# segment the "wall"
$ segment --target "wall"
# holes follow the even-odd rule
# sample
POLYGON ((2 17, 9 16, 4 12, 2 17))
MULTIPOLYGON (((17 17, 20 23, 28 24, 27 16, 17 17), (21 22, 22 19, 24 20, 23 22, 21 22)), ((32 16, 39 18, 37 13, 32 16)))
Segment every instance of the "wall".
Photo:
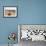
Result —
MULTIPOLYGON (((9 42, 8 38, 8 34, 11 32, 16 32, 16 36, 18 34, 17 31, 18 33, 17 28, 18 18, 3 18, 3 6, 17 6, 18 4, 17 5, 18 0, 8 0, 10 1, 6 0, 0 0, 0 44, 7 44, 9 42)), ((18 39, 17 37, 15 42, 18 43, 18 42, 17 38, 18 39)))
POLYGON ((46 24, 46 20, 45 22, 46 16, 46 0, 19 0, 19 14, 20 20, 19 18, 20 22, 18 23, 24 24, 22 23, 27 24, 46 24))
MULTIPOLYGON (((8 42, 7 35, 8 37, 9 32, 16 32, 17 35, 18 30, 17 29, 17 25, 20 24, 46 24, 46 0, 8 0, 10 1, 6 0, 0 0, 0 44, 7 44, 8 42), (19 7, 18 8, 18 16, 15 18, 3 18, 3 6, 13 6, 11 5, 19 7)), ((16 39, 16 44, 18 42, 16 39)))

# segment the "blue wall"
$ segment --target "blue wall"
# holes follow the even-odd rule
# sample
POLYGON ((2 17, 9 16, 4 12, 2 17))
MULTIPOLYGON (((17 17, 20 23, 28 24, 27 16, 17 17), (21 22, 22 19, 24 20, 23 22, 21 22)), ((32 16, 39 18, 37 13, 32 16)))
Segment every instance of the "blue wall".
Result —
MULTIPOLYGON (((10 1, 6 0, 0 0, 0 45, 2 43, 3 44, 7 44, 8 42, 7 35, 8 37, 9 32, 16 32, 16 35, 18 31, 17 26, 19 24, 46 24, 46 0, 8 0, 10 1), (18 16, 15 18, 3 18, 3 6, 18 6, 18 16)), ((18 43, 17 39, 18 39, 17 37, 16 42, 17 43, 18 43)))
POLYGON ((46 24, 46 0, 23 0, 19 1, 19 12, 20 10, 19 14, 20 20, 19 18, 20 22, 18 23, 24 24, 22 23, 27 24, 46 24))
MULTIPOLYGON (((8 0, 10 1, 6 0, 0 0, 0 44, 5 44, 6 43, 7 45, 8 41, 9 43, 8 36, 10 32, 16 32, 16 36, 18 31, 17 30, 18 18, 3 18, 3 6, 17 6, 18 4, 17 5, 18 1, 19 0, 8 0)), ((17 42, 18 37, 15 42, 17 43, 18 41, 17 42)))

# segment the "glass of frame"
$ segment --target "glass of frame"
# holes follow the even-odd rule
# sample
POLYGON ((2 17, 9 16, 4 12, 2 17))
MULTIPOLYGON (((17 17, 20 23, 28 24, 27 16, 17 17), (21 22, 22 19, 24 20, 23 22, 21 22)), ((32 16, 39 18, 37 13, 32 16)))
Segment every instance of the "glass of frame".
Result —
POLYGON ((17 15, 17 7, 8 6, 4 6, 4 10, 3 8, 4 14, 3 13, 4 17, 16 17, 17 15))

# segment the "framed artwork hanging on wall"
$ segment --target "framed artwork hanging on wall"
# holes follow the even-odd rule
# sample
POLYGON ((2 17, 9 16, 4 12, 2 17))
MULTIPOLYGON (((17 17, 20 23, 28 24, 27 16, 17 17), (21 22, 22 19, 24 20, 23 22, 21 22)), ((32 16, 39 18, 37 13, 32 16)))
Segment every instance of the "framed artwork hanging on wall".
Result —
POLYGON ((17 15, 17 7, 7 6, 6 6, 3 8, 4 14, 3 13, 4 17, 16 17, 17 15))

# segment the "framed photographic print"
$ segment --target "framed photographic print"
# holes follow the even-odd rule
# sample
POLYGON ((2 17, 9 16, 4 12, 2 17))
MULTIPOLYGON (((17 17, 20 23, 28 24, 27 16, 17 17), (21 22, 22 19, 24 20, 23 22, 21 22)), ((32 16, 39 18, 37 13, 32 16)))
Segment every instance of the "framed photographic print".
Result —
POLYGON ((18 42, 21 42, 23 40, 24 43, 24 40, 28 40, 35 41, 46 41, 46 24, 19 24, 18 27, 18 42))
POLYGON ((4 15, 3 13, 4 17, 16 17, 17 15, 17 7, 11 7, 8 6, 4 7, 4 8, 3 12, 4 10, 4 15))

